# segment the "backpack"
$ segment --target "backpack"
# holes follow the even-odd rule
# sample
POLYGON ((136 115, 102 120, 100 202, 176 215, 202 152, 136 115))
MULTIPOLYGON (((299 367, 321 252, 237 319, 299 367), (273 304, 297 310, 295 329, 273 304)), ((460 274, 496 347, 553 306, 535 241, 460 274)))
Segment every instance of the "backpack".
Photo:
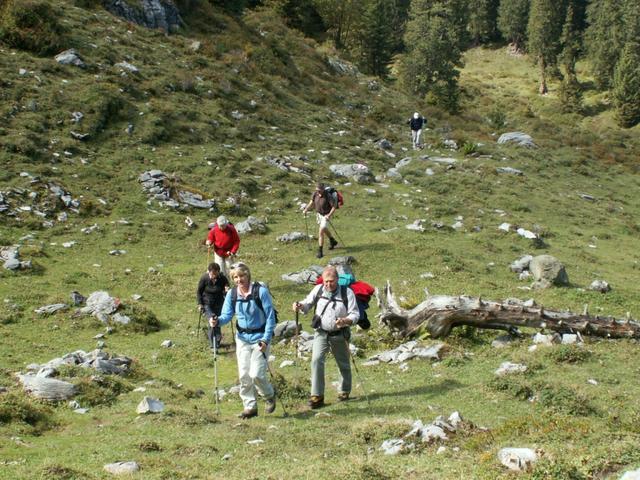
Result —
MULTIPOLYGON (((267 285, 261 282, 253 282, 250 295, 245 299, 239 301, 255 301, 257 307, 262 311, 263 315, 266 319, 266 314, 263 306, 262 301, 259 296, 259 290, 262 286, 262 288, 268 289, 267 285)), ((234 286, 231 290, 231 296, 235 312, 235 307, 238 300, 237 287, 238 286, 234 286)), ((273 306, 275 321, 276 325, 278 322, 278 312, 275 308, 275 306, 273 306)))
MULTIPOLYGON (((356 301, 360 315, 357 324, 360 328, 364 330, 368 330, 371 326, 370 322, 367 315, 366 310, 369 306, 368 300, 362 299, 356 296, 356 301)), ((347 290, 348 286, 340 286, 340 296, 345 307, 348 311, 348 305, 347 290)), ((313 301, 314 309, 322 294, 323 289, 321 287, 317 293, 313 301)))
POLYGON ((344 205, 344 201, 342 193, 334 188, 335 187, 327 186, 324 191, 332 206, 337 209, 344 205))

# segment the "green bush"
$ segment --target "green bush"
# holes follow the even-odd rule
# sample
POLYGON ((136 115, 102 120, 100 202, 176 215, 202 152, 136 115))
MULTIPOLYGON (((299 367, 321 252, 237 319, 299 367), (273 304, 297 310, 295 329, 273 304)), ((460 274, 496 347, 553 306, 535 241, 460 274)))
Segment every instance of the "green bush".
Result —
POLYGON ((11 47, 32 52, 38 55, 44 56, 56 53, 64 49, 64 36, 66 29, 60 24, 58 19, 62 14, 47 2, 39 0, 9 0, 0 13, 0 40, 11 47))
POLYGON ((55 425, 52 419, 52 410, 48 407, 28 397, 25 394, 9 392, 0 396, 0 425, 14 423, 23 424, 31 427, 34 433, 38 433, 53 427, 55 425))
POLYGON ((117 327, 123 329, 146 334, 152 332, 159 331, 161 327, 159 320, 153 312, 140 305, 127 305, 120 309, 120 313, 129 317, 132 321, 128 324, 117 327))

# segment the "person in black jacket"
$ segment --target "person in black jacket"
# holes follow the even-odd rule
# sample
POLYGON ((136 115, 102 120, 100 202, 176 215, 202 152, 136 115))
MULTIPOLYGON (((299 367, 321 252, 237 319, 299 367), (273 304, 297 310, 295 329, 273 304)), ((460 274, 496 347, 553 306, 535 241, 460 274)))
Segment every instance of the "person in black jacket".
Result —
POLYGON ((418 112, 415 112, 409 122, 411 130, 412 138, 413 150, 420 148, 420 138, 422 131, 423 126, 425 125, 426 121, 418 112))
MULTIPOLYGON (((229 288, 229 282, 225 275, 221 273, 220 267, 217 263, 213 262, 208 265, 207 272, 200 278, 197 289, 197 301, 200 311, 203 312, 208 321, 220 315, 224 301, 226 292, 229 288)), ((221 330, 219 325, 209 329, 209 338, 213 347, 217 350, 219 348, 222 335, 221 330)))

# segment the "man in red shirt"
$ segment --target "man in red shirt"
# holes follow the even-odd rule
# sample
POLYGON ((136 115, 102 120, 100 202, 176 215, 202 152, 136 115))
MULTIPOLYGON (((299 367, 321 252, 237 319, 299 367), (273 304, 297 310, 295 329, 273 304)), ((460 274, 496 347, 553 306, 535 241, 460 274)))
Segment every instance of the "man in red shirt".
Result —
POLYGON ((221 273, 227 276, 230 271, 233 257, 236 255, 239 248, 240 242, 239 236, 235 228, 224 215, 218 217, 214 226, 209 232, 206 243, 209 248, 213 247, 214 251, 214 260, 220 267, 221 273))

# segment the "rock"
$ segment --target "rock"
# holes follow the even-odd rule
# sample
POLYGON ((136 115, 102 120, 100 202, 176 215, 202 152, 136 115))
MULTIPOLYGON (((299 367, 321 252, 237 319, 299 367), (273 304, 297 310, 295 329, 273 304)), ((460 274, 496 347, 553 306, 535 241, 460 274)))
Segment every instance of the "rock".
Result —
POLYGON ((403 177, 402 176, 399 171, 395 168, 389 168, 386 173, 386 176, 391 179, 400 179, 403 177))
POLYGON ((121 462, 117 462, 104 465, 104 470, 114 475, 129 475, 138 472, 140 469, 139 465, 134 461, 129 461, 125 462, 119 461, 121 462))
POLYGON ((636 469, 638 470, 628 471, 624 472, 624 473, 620 478, 619 480, 640 480, 640 469, 636 469))
POLYGON ((13 258, 6 260, 3 265, 4 268, 8 270, 16 270, 20 269, 21 265, 21 263, 18 259, 14 258, 13 258))
POLYGON ((384 150, 391 150, 393 147, 392 143, 388 140, 383 138, 377 142, 377 146, 381 149, 384 150))
POLYGON ((114 250, 109 251, 109 255, 116 256, 123 255, 127 253, 126 250, 118 249, 114 250))
POLYGON ((426 156, 425 160, 429 160, 436 163, 443 164, 448 166, 452 166, 456 164, 457 160, 453 158, 447 157, 430 157, 426 156))
MULTIPOLYGON (((329 265, 333 265, 337 267, 341 265, 352 265, 356 263, 356 261, 355 257, 351 256, 335 256, 337 257, 332 257, 328 262, 329 265)), ((339 268, 338 267, 339 273, 342 273, 339 268)))
POLYGON ((116 313, 112 315, 111 320, 116 323, 118 323, 122 325, 126 325, 130 323, 131 321, 130 317, 127 316, 123 314, 116 312, 116 313))
POLYGON ((518 471, 526 471, 530 470, 532 466, 538 459, 538 455, 534 450, 527 448, 503 448, 498 453, 498 459, 502 464, 511 470, 518 471))
POLYGON ((277 237, 277 241, 285 243, 291 243, 303 240, 308 240, 309 238, 305 233, 301 232, 294 231, 277 237))
POLYGON ((202 43, 200 41, 194 40, 191 44, 189 48, 194 52, 198 52, 201 48, 202 43))
POLYGON ((71 301, 73 306, 79 306, 83 305, 86 301, 86 297, 85 297, 78 292, 74 290, 75 291, 72 291, 70 295, 71 301))
POLYGON ((262 233, 266 232, 266 226, 264 221, 250 215, 246 220, 239 223, 235 225, 238 234, 245 234, 253 232, 262 233))
POLYGON ((92 293, 91 293, 86 302, 86 306, 80 310, 84 313, 88 313, 98 317, 102 315, 110 315, 116 311, 120 304, 120 300, 116 298, 109 296, 108 292, 104 291, 97 291, 92 293))
POLYGON ((291 366, 295 365, 294 364, 294 362, 290 360, 286 360, 280 363, 279 368, 283 368, 291 366))
POLYGON ((589 285, 588 290, 597 291, 601 293, 606 293, 610 291, 611 289, 609 283, 603 280, 595 280, 589 285))
POLYGON ((161 413, 164 409, 164 404, 159 400, 148 396, 144 396, 143 400, 137 405, 136 411, 138 414, 155 413, 161 413))
POLYGON ((411 224, 405 226, 406 229, 414 231, 423 232, 426 230, 423 226, 424 219, 417 219, 411 224))
POLYGON ((76 111, 77 112, 72 112, 71 117, 72 115, 72 123, 78 123, 84 118, 84 114, 82 112, 76 111))
POLYGON ((510 335, 506 334, 498 337, 492 341, 492 347, 497 348, 503 348, 508 346, 512 344, 515 339, 516 338, 510 335))
POLYGON ((341 59, 337 57, 327 57, 326 61, 333 70, 340 75, 347 76, 357 76, 359 73, 358 69, 351 63, 341 59))
POLYGON ((161 344, 161 347, 166 348, 170 348, 174 346, 174 344, 171 340, 167 339, 168 340, 164 340, 161 344))
POLYGON ((67 400, 76 394, 76 387, 71 383, 55 379, 35 376, 30 374, 22 375, 19 374, 18 377, 23 386, 24 390, 35 397, 43 400, 52 401, 67 400))
POLYGON ((329 168, 334 175, 351 179, 357 183, 362 184, 368 184, 373 180, 373 176, 368 167, 361 164, 332 164, 329 168))
POLYGON ((160 29, 167 33, 176 32, 183 23, 178 9, 171 0, 143 0, 139 2, 133 2, 130 0, 105 0, 101 3, 107 11, 128 21, 145 27, 151 29, 160 29), (129 5, 131 3, 135 4, 133 6, 129 5))
POLYGON ((516 232, 521 236, 528 239, 536 239, 538 238, 537 234, 534 233, 530 231, 520 227, 521 228, 517 228, 516 232))
POLYGON ((525 255, 512 262, 509 267, 511 271, 516 273, 520 273, 529 268, 530 263, 534 256, 529 255, 525 255))
POLYGON ((201 195, 186 191, 179 191, 178 196, 182 203, 197 208, 208 209, 212 208, 215 204, 214 200, 209 199, 205 200, 201 195))
POLYGON ((522 171, 511 167, 500 167, 496 168, 496 173, 500 173, 511 174, 520 176, 524 175, 522 171))
POLYGON ((68 305, 63 303, 59 303, 57 304, 53 304, 41 307, 35 310, 34 312, 39 315, 50 315, 62 310, 66 310, 68 307, 68 305))
POLYGON ((556 333, 547 335, 540 333, 536 333, 533 338, 533 343, 539 345, 551 346, 551 345, 560 343, 561 339, 560 335, 556 333))
POLYGON ((533 141, 531 136, 522 132, 509 132, 501 135, 496 143, 500 144, 504 144, 513 143, 518 146, 529 148, 537 148, 537 145, 533 141))
POLYGON ((402 159, 395 164, 395 169, 398 170, 405 167, 410 164, 413 160, 413 158, 411 157, 406 157, 402 159))
POLYGON ((562 338, 561 343, 564 344, 576 344, 580 341, 580 337, 576 334, 562 334, 562 338))
POLYGON ((73 136, 71 137, 77 140, 83 141, 89 138, 90 136, 91 135, 87 133, 83 133, 74 131, 70 131, 70 135, 73 136))
POLYGON ((540 255, 533 258, 529 265, 529 269, 535 279, 534 287, 541 288, 546 288, 551 285, 564 286, 569 285, 569 280, 564 266, 554 257, 550 255, 540 255))
POLYGON ((385 455, 396 455, 402 452, 405 448, 405 444, 404 440, 400 439, 391 439, 383 441, 383 442, 379 449, 383 451, 385 455))
POLYGON ((127 71, 131 73, 138 73, 139 69, 135 66, 125 61, 121 61, 123 62, 116 63, 114 66, 119 68, 124 71, 127 71))
MULTIPOLYGON (((279 338, 291 338, 296 335, 296 325, 295 321, 290 320, 283 322, 279 322, 276 326, 274 330, 274 337, 279 338)), ((301 329, 301 325, 299 324, 297 329, 301 329)))
POLYGON ((527 371, 527 366, 522 364, 517 364, 509 362, 503 362, 500 366, 494 373, 498 376, 503 376, 516 373, 523 373, 527 371))
POLYGON ((83 68, 85 64, 78 53, 75 49, 68 49, 55 56, 54 59, 59 63, 65 65, 71 65, 83 68))

